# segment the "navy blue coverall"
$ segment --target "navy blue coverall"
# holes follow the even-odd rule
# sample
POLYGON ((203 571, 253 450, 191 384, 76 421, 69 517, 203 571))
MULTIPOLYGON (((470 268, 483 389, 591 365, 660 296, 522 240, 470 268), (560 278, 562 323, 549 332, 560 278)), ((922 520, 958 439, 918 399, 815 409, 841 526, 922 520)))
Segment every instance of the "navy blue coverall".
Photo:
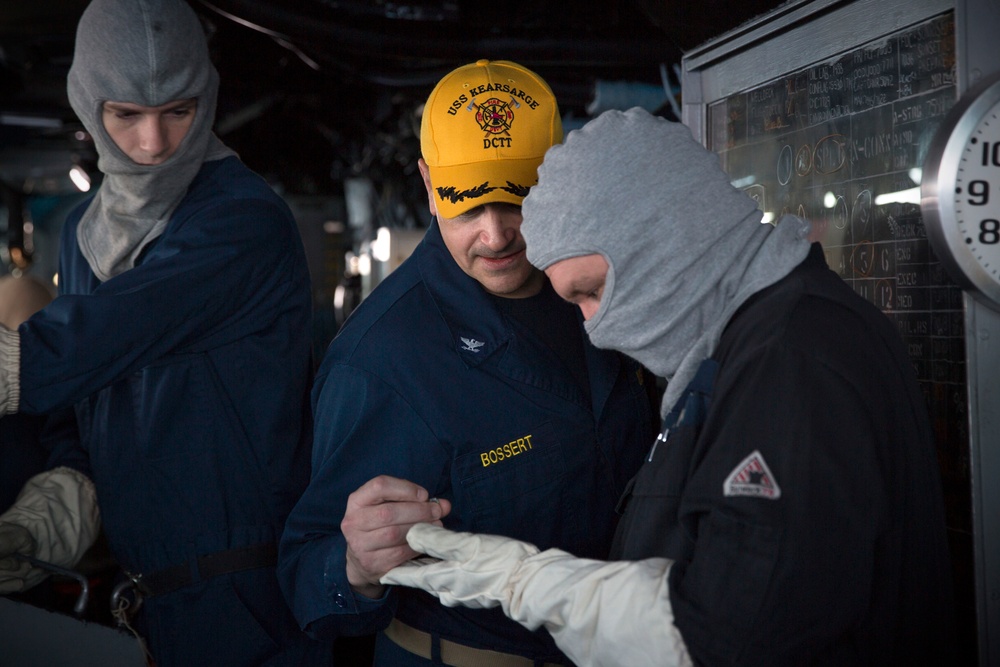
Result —
POLYGON ((329 659, 329 650, 300 632, 283 600, 275 574, 276 545, 285 517, 308 481, 311 427, 308 399, 311 374, 311 296, 305 256, 294 220, 283 200, 235 157, 204 163, 162 235, 145 247, 134 267, 101 284, 78 249, 75 232, 86 202, 72 213, 63 230, 60 263, 60 297, 21 327, 21 411, 42 413, 73 404, 79 425, 79 447, 59 452, 51 464, 75 466, 95 483, 104 530, 114 557, 126 571, 151 579, 166 570, 165 591, 146 598, 137 620, 159 665, 299 664, 307 655, 329 659))
MULTIPOLYGON (((616 522, 615 503, 638 466, 656 427, 642 369, 635 362, 584 343, 590 396, 559 356, 514 318, 505 317, 479 283, 461 271, 447 250, 435 222, 411 257, 385 280, 350 317, 324 357, 314 390, 315 436, 312 481, 289 518, 281 548, 281 581, 301 625, 314 635, 367 634, 386 627, 394 613, 405 624, 462 644, 552 661, 566 661, 545 631, 530 632, 496 610, 449 609, 422 591, 390 588, 380 601, 353 595, 345 571, 346 542, 340 528, 348 495, 376 475, 385 474, 413 481, 454 505, 444 524, 451 529, 500 534, 594 558, 606 558, 616 522)), ((573 309, 573 321, 581 322, 575 308, 553 296, 553 306, 573 309)))

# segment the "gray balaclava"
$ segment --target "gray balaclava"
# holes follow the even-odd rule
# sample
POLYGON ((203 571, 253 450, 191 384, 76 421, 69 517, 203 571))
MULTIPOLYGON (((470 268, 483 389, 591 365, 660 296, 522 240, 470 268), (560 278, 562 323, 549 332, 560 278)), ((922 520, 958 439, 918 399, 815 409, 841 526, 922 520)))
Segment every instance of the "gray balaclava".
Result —
POLYGON ((665 415, 690 381, 702 360, 713 354, 723 328, 737 308, 751 295, 787 275, 808 254, 808 223, 788 215, 775 226, 761 223, 762 215, 754 201, 731 185, 716 156, 697 143, 686 126, 655 117, 637 107, 626 112, 608 111, 567 136, 565 142, 549 149, 539 170, 539 180, 524 201, 522 230, 530 263, 543 270, 561 259, 596 253, 603 255, 610 265, 599 309, 584 325, 594 346, 621 351, 670 381, 660 411, 665 415))
POLYGON ((80 250, 97 276, 102 282, 130 268, 143 246, 160 234, 204 162, 235 154, 212 134, 219 77, 210 61, 204 31, 195 13, 184 0, 92 0, 78 23, 74 57, 68 79, 68 100, 88 132, 93 136, 99 158, 98 167, 105 175, 101 186, 85 213, 76 232, 80 250), (154 106, 197 97, 195 121, 175 154, 159 165, 138 165, 119 149, 106 131, 101 116, 104 101, 124 102, 147 106, 154 106))

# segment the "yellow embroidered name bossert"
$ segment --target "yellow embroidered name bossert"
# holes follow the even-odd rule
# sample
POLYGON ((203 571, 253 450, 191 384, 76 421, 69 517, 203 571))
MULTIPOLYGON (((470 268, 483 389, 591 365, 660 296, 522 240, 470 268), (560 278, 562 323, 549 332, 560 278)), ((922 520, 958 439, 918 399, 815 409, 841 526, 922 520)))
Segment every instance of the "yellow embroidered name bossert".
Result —
POLYGON ((529 434, 511 441, 508 443, 480 454, 483 466, 486 467, 532 450, 531 435, 529 434))

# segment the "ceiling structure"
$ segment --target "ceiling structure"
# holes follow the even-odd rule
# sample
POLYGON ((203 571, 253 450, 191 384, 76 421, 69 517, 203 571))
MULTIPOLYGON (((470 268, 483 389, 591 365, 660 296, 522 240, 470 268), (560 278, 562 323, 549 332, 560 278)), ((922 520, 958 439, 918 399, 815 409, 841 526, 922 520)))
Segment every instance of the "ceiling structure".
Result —
MULTIPOLYGON (((413 176, 418 153, 419 107, 436 80, 456 66, 482 58, 515 60, 539 72, 553 87, 565 116, 585 120, 599 82, 611 84, 616 103, 627 103, 636 91, 680 89, 674 70, 684 52, 778 5, 778 0, 727 1, 619 0, 614 2, 535 0, 491 4, 466 0, 189 0, 209 30, 210 48, 221 77, 217 132, 252 167, 288 193, 340 195, 344 178, 363 173, 377 182, 413 176)), ((65 82, 72 55, 75 24, 87 0, 21 0, 0 6, 0 182, 3 188, 33 192, 58 191, 69 183, 63 176, 71 158, 92 166, 92 146, 66 102, 65 82)))

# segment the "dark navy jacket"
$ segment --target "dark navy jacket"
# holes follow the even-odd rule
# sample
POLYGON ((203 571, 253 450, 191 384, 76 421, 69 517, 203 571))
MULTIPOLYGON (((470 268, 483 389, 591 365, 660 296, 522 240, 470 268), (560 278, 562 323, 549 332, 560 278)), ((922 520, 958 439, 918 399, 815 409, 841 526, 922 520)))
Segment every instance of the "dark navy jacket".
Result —
MULTIPOLYGON (((75 403, 82 448, 65 452, 61 462, 79 468, 95 482, 104 530, 115 558, 128 572, 145 573, 189 563, 199 555, 277 540, 285 517, 308 481, 311 427, 309 409, 311 296, 305 257, 292 215, 282 200, 236 158, 205 163, 162 235, 147 247, 133 268, 101 284, 77 248, 76 229, 86 203, 72 213, 62 232, 59 298, 21 327, 21 410, 40 413, 75 403)), ((217 578, 146 600, 140 619, 159 664, 256 664, 302 642, 283 603, 273 567, 217 578)))
POLYGON ((677 627, 697 665, 937 665, 949 663, 952 606, 950 568, 940 476, 926 404, 901 341, 890 320, 827 268, 820 245, 814 245, 807 259, 782 280, 751 297, 731 319, 712 358, 706 360, 664 423, 670 426, 666 441, 657 443, 631 487, 612 557, 629 561, 662 555, 676 561, 670 572, 670 598, 677 627))
MULTIPOLYGON (((643 376, 636 363, 585 344, 591 394, 588 398, 561 359, 518 322, 503 315, 478 283, 461 271, 446 249, 435 223, 411 257, 390 276, 353 313, 323 359, 313 394, 315 419, 313 479, 289 519, 282 543, 280 577, 300 624, 315 635, 369 633, 386 626, 394 611, 404 623, 467 645, 564 661, 545 631, 533 633, 504 617, 500 610, 447 609, 430 595, 410 589, 393 589, 380 601, 354 597, 345 576, 345 541, 340 529, 348 495, 374 476, 385 474, 407 479, 452 502, 454 510, 443 522, 450 529, 507 535, 545 547, 558 547, 583 557, 606 558, 616 522, 614 506, 655 431, 643 376)), ((558 300, 554 307, 576 308, 558 300)))

